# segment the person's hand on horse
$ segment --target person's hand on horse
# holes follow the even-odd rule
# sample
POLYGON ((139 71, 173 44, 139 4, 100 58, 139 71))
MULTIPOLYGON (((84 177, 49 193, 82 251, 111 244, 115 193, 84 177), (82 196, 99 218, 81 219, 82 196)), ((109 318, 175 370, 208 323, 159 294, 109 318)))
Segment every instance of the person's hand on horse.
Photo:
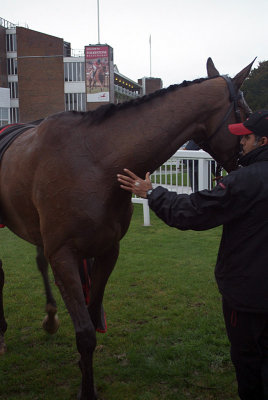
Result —
POLYGON ((124 169, 124 172, 128 175, 123 175, 119 174, 118 173, 117 178, 120 183, 120 187, 125 190, 131 192, 136 195, 143 198, 147 198, 147 191, 151 189, 152 189, 152 184, 150 180, 150 173, 148 172, 146 173, 145 180, 142 179, 136 175, 131 171, 127 169, 124 169))

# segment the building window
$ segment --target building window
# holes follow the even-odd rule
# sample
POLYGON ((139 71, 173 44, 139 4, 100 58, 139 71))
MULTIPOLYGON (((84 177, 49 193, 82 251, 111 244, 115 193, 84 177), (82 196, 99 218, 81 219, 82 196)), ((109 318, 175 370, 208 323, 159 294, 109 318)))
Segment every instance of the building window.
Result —
POLYGON ((17 51, 17 47, 16 34, 7 34, 6 37, 6 46, 7 52, 15 52, 17 51))
POLYGON ((69 111, 73 110, 78 111, 86 111, 86 97, 85 93, 68 93, 66 94, 65 95, 65 111, 69 111))
POLYGON ((85 81, 85 66, 84 62, 65 62, 64 65, 64 78, 65 82, 78 82, 85 81))
POLYGON ((8 65, 8 75, 17 75, 17 58, 9 58, 7 59, 8 65))
POLYGON ((13 99, 17 99, 19 97, 18 94, 18 82, 9 82, 10 94, 10 98, 13 99))
POLYGON ((64 63, 64 79, 66 83, 68 80, 68 63, 64 63))
POLYGON ((11 108, 10 111, 10 117, 11 123, 15 123, 19 122, 19 109, 17 108, 11 108))
POLYGON ((76 64, 80 64, 77 67, 77 77, 78 81, 85 81, 85 63, 83 62, 80 62, 76 64))
POLYGON ((0 107, 0 126, 3 126, 8 124, 9 122, 8 110, 9 110, 8 108, 0 107))

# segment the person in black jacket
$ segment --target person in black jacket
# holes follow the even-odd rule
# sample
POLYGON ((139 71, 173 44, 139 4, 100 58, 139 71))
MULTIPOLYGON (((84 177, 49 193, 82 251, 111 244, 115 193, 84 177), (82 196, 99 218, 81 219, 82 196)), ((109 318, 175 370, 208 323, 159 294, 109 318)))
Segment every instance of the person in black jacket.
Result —
POLYGON ((245 400, 268 400, 268 241, 268 110, 254 112, 244 123, 229 125, 229 129, 232 134, 241 135, 242 154, 239 161, 242 167, 224 177, 214 189, 196 192, 189 195, 171 192, 160 186, 153 189, 150 180, 150 174, 146 173, 145 181, 125 168, 126 175, 117 175, 121 188, 144 198, 148 198, 149 207, 168 225, 183 230, 204 230, 223 225, 223 231, 215 269, 215 275, 219 290, 222 296, 223 311, 227 333, 231 346, 231 358, 235 368, 240 399, 245 400))

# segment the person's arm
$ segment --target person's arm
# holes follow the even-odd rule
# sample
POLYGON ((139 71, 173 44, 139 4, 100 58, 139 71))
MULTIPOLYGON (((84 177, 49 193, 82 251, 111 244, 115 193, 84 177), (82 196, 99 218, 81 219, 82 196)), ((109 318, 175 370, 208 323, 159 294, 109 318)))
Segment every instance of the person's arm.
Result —
MULTIPOLYGON (((214 204, 214 208, 216 208, 218 194, 213 201, 208 199, 211 196, 208 191, 202 191, 200 195, 191 196, 184 194, 179 195, 175 192, 172 192, 160 186, 152 190, 152 185, 150 179, 150 174, 148 171, 144 180, 128 169, 124 169, 126 175, 118 174, 117 177, 121 188, 134 194, 144 198, 148 198, 150 207, 156 214, 160 218, 168 225, 180 229, 191 229, 200 230, 209 228, 221 224, 216 217, 211 218, 213 213, 212 211, 208 211, 209 205, 212 209, 212 203, 214 204), (148 195, 148 190, 150 194, 148 195)), ((221 189, 219 195, 221 195, 223 191, 221 189)))
POLYGON ((227 176, 213 190, 204 190, 187 195, 169 191, 163 187, 159 186, 153 190, 151 194, 147 197, 147 191, 152 187, 148 172, 144 181, 129 170, 123 169, 127 175, 117 175, 121 188, 148 199, 150 208, 168 225, 183 230, 189 229, 196 230, 206 230, 226 223, 246 213, 254 202, 256 193, 261 190, 260 185, 256 180, 256 176, 249 176, 249 174, 232 173, 227 176), (251 185, 247 184, 251 181, 251 185))
POLYGON ((227 220, 228 208, 232 209, 230 195, 221 187, 216 188, 218 189, 212 191, 204 190, 190 194, 178 194, 159 186, 152 193, 147 200, 150 207, 160 219, 161 219, 168 225, 183 230, 206 230, 220 225, 228 221, 227 220))

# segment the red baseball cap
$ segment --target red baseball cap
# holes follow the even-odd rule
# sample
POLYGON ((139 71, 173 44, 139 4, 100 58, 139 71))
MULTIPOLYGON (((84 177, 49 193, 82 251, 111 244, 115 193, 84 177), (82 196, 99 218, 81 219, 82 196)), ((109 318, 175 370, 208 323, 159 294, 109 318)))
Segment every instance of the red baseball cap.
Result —
POLYGON ((263 110, 252 113, 248 119, 242 123, 234 124, 229 125, 228 127, 230 132, 235 135, 244 135, 253 134, 261 137, 264 136, 268 137, 268 110, 263 110))

